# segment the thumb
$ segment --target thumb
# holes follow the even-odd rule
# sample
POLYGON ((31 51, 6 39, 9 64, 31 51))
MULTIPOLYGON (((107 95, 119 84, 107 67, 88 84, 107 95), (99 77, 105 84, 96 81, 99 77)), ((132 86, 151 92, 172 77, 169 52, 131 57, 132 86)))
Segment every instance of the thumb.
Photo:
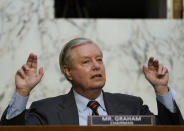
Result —
POLYGON ((39 70, 39 74, 37 78, 37 82, 40 82, 44 74, 43 69, 43 68, 42 66, 39 70))
POLYGON ((148 73, 148 69, 144 64, 143 66, 143 71, 146 76, 147 71, 148 73))

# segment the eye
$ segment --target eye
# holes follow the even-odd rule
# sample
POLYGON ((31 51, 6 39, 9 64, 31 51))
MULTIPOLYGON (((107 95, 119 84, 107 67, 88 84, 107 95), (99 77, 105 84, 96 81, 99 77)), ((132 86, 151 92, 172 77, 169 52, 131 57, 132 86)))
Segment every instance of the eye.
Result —
POLYGON ((102 58, 99 58, 96 60, 102 62, 103 61, 102 58))
POLYGON ((82 64, 86 64, 89 63, 89 60, 86 60, 82 62, 82 64))

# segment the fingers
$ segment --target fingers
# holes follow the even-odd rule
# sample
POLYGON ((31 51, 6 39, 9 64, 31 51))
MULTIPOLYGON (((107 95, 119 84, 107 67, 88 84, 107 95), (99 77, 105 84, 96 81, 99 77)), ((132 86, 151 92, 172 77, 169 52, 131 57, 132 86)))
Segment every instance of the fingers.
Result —
POLYGON ((19 69, 17 72, 18 75, 23 79, 25 79, 26 76, 23 70, 24 69, 19 69))
MULTIPOLYGON (((22 79, 26 79, 27 75, 28 70, 29 72, 29 67, 27 65, 23 65, 21 69, 18 70, 16 74, 20 76, 22 79)), ((44 74, 43 69, 43 68, 42 66, 39 70, 39 73, 37 77, 37 81, 39 82, 42 78, 44 74)))
POLYGON ((162 76, 165 75, 168 71, 168 69, 161 64, 159 64, 158 71, 158 76, 162 76))
POLYGON ((21 78, 24 79, 26 77, 26 73, 29 71, 29 67, 25 64, 24 64, 21 69, 20 68, 17 72, 18 76, 19 74, 21 78))
POLYGON ((153 66, 154 58, 155 57, 150 57, 148 61, 148 67, 153 66))
POLYGON ((150 57, 148 61, 148 68, 149 69, 145 68, 146 67, 144 64, 143 68, 144 74, 146 70, 147 69, 148 70, 157 71, 158 75, 160 76, 165 75, 168 71, 168 69, 161 64, 159 64, 159 62, 156 58, 154 61, 154 57, 150 57))
POLYGON ((162 71, 162 75, 166 75, 164 74, 168 73, 168 70, 165 66, 162 71))
POLYGON ((27 60, 26 65, 30 67, 31 68, 32 67, 33 68, 37 68, 37 55, 32 53, 31 52, 27 60))
POLYGON ((159 64, 158 71, 158 75, 162 75, 163 65, 161 64, 159 64))
POLYGON ((39 70, 38 79, 37 77, 37 82, 38 82, 42 79, 44 72, 43 73, 43 68, 42 66, 39 70))
POLYGON ((37 56, 35 54, 34 56, 32 64, 32 67, 36 69, 37 69, 37 56))
POLYGON ((33 59, 34 59, 34 54, 32 53, 31 52, 27 60, 26 65, 29 65, 27 66, 31 67, 33 59))
POLYGON ((159 66, 159 61, 158 60, 154 60, 153 63, 154 68, 157 70, 158 70, 159 66))
POLYGON ((30 68, 25 64, 22 66, 22 68, 25 73, 29 71, 30 68))
POLYGON ((156 58, 154 61, 154 57, 150 57, 148 63, 148 68, 152 70, 158 70, 159 66, 159 62, 156 58))
POLYGON ((143 66, 143 71, 145 75, 148 71, 148 68, 144 65, 143 66))

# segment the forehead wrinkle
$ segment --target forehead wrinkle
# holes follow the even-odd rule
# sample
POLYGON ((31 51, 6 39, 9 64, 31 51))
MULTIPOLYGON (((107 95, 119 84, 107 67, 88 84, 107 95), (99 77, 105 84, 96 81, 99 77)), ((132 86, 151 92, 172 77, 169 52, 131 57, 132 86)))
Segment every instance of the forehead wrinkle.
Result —
MULTIPOLYGON (((92 56, 80 56, 80 58, 90 58, 92 56)), ((100 55, 96 55, 95 58, 98 57, 102 57, 101 53, 100 55)))
POLYGON ((90 58, 91 56, 90 55, 82 56, 81 55, 79 51, 74 51, 76 48, 87 44, 92 44, 97 48, 98 52, 97 56, 95 56, 95 58, 98 57, 103 57, 103 55, 101 51, 98 46, 92 43, 87 43, 85 44, 79 45, 72 47, 70 51, 71 51, 70 55, 72 62, 73 60, 73 58, 77 56, 79 58, 83 58, 81 59, 86 58, 90 58))
POLYGON ((80 58, 89 58, 94 56, 97 57, 103 57, 100 51, 98 52, 100 53, 93 55, 95 54, 82 54, 82 56, 80 52, 73 51, 72 49, 71 53, 72 51, 71 55, 72 54, 71 56, 78 56, 80 58))

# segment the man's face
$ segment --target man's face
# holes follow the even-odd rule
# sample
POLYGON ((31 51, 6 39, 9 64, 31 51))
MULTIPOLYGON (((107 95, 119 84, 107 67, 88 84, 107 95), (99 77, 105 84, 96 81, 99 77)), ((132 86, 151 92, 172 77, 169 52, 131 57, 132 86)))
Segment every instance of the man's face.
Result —
POLYGON ((77 88, 80 88, 84 90, 94 89, 101 88, 105 85, 106 78, 105 73, 105 69, 102 58, 102 55, 99 49, 95 45, 90 43, 88 43, 81 45, 77 46, 72 49, 71 54, 72 59, 70 71, 69 70, 71 77, 68 78, 71 80, 73 86, 77 88))

